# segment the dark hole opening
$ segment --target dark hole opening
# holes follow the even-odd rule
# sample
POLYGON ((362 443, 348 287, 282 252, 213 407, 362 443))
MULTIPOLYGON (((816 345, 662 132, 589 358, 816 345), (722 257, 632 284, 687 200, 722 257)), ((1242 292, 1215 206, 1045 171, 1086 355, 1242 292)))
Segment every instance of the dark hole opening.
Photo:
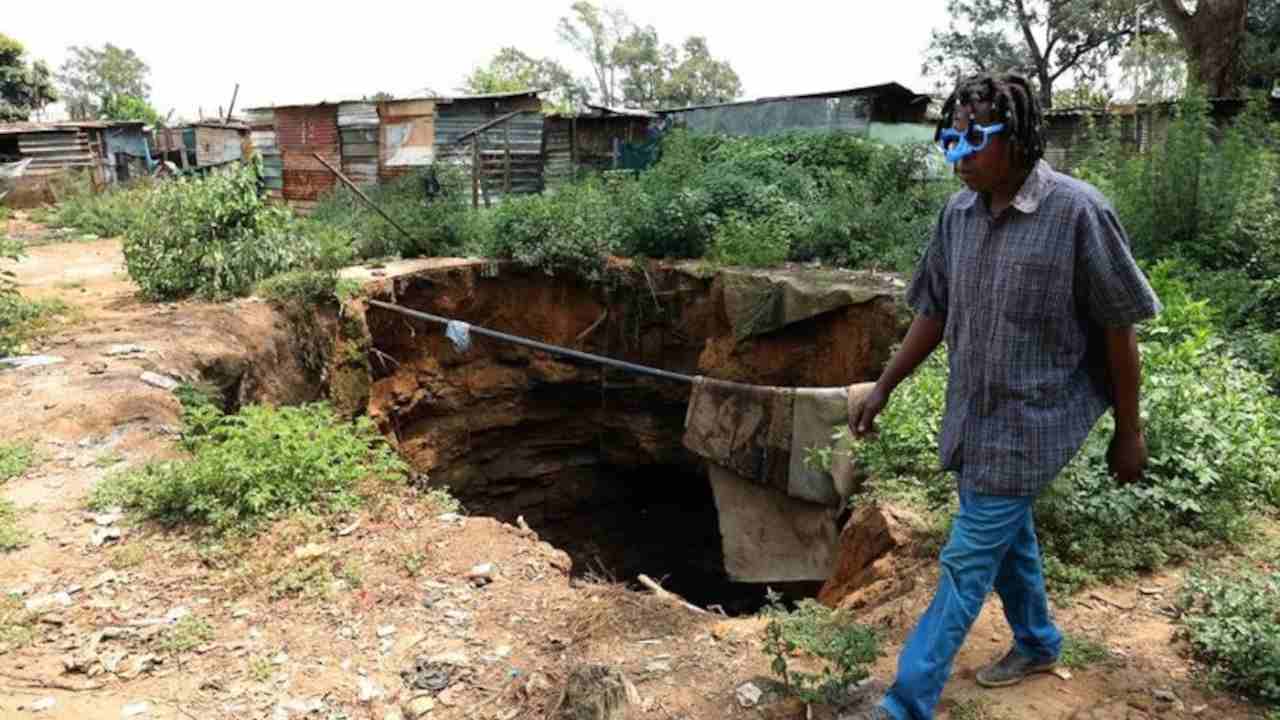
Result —
POLYGON ((703 471, 677 465, 653 465, 637 467, 595 466, 575 476, 557 478, 546 490, 546 500, 534 506, 512 507, 513 503, 497 501, 463 501, 474 512, 490 515, 506 522, 515 522, 519 514, 547 542, 571 555, 575 578, 591 575, 635 585, 638 574, 648 575, 670 591, 703 608, 718 606, 728 615, 752 614, 764 606, 769 588, 791 601, 816 595, 821 583, 783 583, 768 585, 733 582, 724 571, 717 511, 711 487, 703 471))

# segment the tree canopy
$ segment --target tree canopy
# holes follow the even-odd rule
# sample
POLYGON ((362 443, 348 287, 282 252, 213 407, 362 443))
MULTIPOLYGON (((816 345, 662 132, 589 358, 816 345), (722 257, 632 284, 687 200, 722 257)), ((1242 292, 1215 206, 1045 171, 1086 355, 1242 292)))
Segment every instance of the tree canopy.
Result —
POLYGON ((46 64, 39 60, 28 63, 25 48, 20 42, 0 33, 0 122, 27 121, 32 112, 41 110, 51 102, 58 99, 53 85, 51 72, 46 64))
POLYGON ((933 30, 923 69, 924 74, 938 78, 944 85, 973 72, 1017 72, 1035 81, 1043 108, 1050 109, 1054 101, 1054 85, 1070 72, 1078 85, 1105 86, 1107 64, 1123 50, 1140 21, 1136 8, 1142 0, 948 0, 948 15, 953 19, 947 28, 933 30))
POLYGON ((134 51, 107 43, 100 49, 87 46, 71 46, 68 50, 69 58, 63 63, 57 76, 70 117, 75 120, 98 119, 109 108, 117 97, 130 96, 144 101, 149 97, 150 87, 147 82, 149 67, 134 51))

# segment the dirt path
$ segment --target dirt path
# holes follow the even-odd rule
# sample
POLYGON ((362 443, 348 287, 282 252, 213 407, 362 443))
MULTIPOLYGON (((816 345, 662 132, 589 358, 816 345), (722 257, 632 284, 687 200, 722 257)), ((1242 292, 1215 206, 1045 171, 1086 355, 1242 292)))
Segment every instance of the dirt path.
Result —
MULTIPOLYGON (((693 615, 613 584, 569 581, 567 556, 522 530, 487 519, 443 517, 430 499, 409 490, 396 491, 376 507, 327 523, 285 521, 252 543, 201 544, 182 534, 86 513, 83 502, 105 473, 172 453, 179 406, 169 391, 142 382, 144 371, 190 379, 232 367, 260 398, 287 399, 298 395, 285 323, 263 302, 145 304, 125 277, 117 241, 36 246, 16 271, 30 297, 60 298, 79 309, 78 322, 46 339, 41 350, 64 359, 53 366, 0 372, 0 438, 30 440, 40 454, 33 469, 0 487, 0 495, 16 504, 32 543, 0 560, 0 590, 27 601, 52 602, 49 612, 28 624, 34 642, 0 654, 0 718, 395 718, 399 706, 419 694, 403 678, 446 689, 429 698, 430 718, 542 718, 554 706, 569 664, 587 659, 621 668, 636 682, 642 702, 631 714, 639 719, 803 718, 804 708, 783 702, 744 709, 734 698, 739 685, 768 676, 768 659, 761 653, 762 620, 693 615), (464 576, 482 562, 494 565, 492 583, 478 586, 464 576), (53 708, 34 713, 31 704, 52 697, 53 708), (107 529, 122 535, 96 544, 107 529)), ((1249 717, 1249 707, 1198 690, 1165 610, 1179 578, 1167 576, 1084 594, 1057 614, 1069 632, 1097 639, 1113 653, 1113 660, 1072 671, 1070 680, 1047 674, 1007 691, 981 692, 972 680, 977 667, 1001 653, 1009 642, 997 601, 989 603, 956 664, 956 674, 943 699, 946 718, 1044 718, 1249 717)), ((916 592, 872 613, 888 642, 876 674, 890 676, 897 646, 928 599, 931 565, 925 564, 916 592)))

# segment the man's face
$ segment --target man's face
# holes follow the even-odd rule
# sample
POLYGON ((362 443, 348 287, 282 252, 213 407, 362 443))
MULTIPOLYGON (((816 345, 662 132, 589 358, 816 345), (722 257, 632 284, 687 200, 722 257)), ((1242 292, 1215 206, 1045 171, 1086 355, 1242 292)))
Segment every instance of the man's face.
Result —
MULTIPOLYGON (((990 192, 1001 185, 1013 170, 1012 149, 1004 131, 989 137, 983 149, 960 159, 954 166, 954 172, 969 188, 977 192, 990 192)), ((991 101, 977 101, 970 104, 957 105, 954 113, 953 128, 960 132, 967 132, 971 123, 986 126, 996 123, 991 101)))

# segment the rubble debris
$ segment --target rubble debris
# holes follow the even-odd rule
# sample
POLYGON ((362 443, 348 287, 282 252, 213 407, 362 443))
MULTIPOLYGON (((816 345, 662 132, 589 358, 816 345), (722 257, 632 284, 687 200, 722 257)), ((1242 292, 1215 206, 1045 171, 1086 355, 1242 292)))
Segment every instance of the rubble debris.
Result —
POLYGON ((181 383, 167 376, 152 372, 147 371, 140 374, 140 380, 146 384, 165 390, 172 391, 178 388, 181 383))
POLYGON ((737 701, 741 707, 746 708, 756 707, 764 693, 758 686, 750 682, 741 684, 736 690, 735 695, 737 701))
POLYGON ((151 708, 148 702, 142 701, 126 705, 121 709, 121 718, 130 718, 148 714, 151 708))
POLYGON ((110 346, 103 354, 108 357, 117 357, 145 353, 146 349, 141 346, 134 344, 116 344, 110 346))
POLYGON ((620 720, 625 716, 628 705, 640 703, 639 694, 635 687, 620 670, 603 665, 578 665, 571 669, 559 702, 558 720, 620 720))
POLYGON ((57 608, 66 608, 71 606, 72 602, 70 594, 63 592, 58 592, 34 597, 25 601, 24 606, 27 611, 39 613, 53 610, 57 608))
POLYGON ((51 365, 65 362, 65 358, 57 356, 45 355, 34 355, 32 356, 13 356, 4 358, 0 358, 0 368, 25 369, 51 365))

